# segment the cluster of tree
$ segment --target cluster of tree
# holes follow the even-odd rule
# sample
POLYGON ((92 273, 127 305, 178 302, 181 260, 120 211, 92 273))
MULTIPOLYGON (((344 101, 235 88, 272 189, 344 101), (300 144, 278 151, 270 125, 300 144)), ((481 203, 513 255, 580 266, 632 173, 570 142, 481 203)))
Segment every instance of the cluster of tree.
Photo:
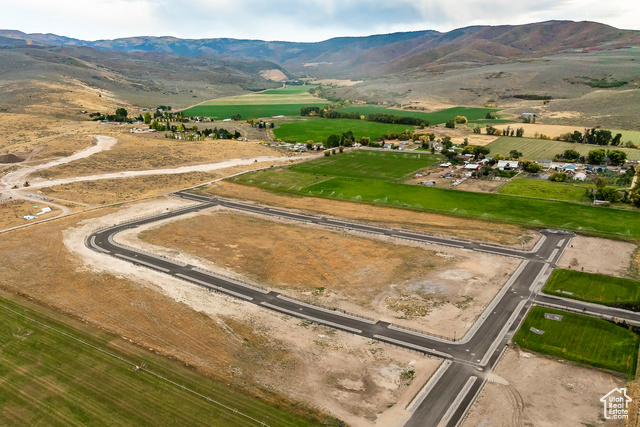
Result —
POLYGON ((320 114, 321 108, 317 106, 302 106, 300 112, 300 116, 317 116, 320 114))
MULTIPOLYGON (((467 145, 462 149, 462 154, 472 154, 475 160, 483 159, 490 153, 490 149, 486 147, 475 146, 471 145, 467 145)), ((463 160, 458 159, 458 153, 454 150, 451 149, 453 145, 449 137, 445 137, 443 141, 443 148, 441 152, 447 159, 453 163, 458 163, 463 160)))
POLYGON ((611 131, 602 129, 592 128, 591 129, 587 128, 582 132, 576 130, 572 133, 566 133, 559 136, 558 139, 576 143, 592 144, 597 145, 608 145, 617 146, 621 144, 622 133, 617 133, 614 137, 611 131))
POLYGON ((423 119, 415 117, 395 115, 380 113, 368 115, 366 120, 369 121, 381 123, 400 124, 418 126, 429 126, 429 122, 423 119))
POLYGON ((99 112, 89 114, 93 121, 101 121, 106 120, 112 122, 123 122, 130 123, 134 121, 130 117, 129 119, 127 110, 124 108, 119 108, 115 110, 115 114, 103 114, 99 112))

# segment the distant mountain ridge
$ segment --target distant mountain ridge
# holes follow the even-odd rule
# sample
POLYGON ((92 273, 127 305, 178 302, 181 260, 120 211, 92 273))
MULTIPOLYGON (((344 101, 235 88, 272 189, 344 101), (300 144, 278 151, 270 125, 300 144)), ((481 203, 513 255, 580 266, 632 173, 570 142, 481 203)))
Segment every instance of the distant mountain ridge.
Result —
POLYGON ((524 25, 476 26, 463 28, 444 33, 430 30, 376 35, 365 37, 343 37, 312 43, 230 39, 226 38, 206 39, 183 39, 172 37, 134 37, 111 40, 86 41, 50 34, 26 34, 18 31, 0 30, 0 46, 19 43, 61 46, 79 46, 128 52, 151 52, 175 54, 192 57, 226 57, 240 59, 254 59, 276 63, 291 73, 324 76, 363 77, 415 71, 438 71, 451 68, 461 68, 558 54, 573 51, 616 48, 640 45, 640 31, 622 30, 595 22, 548 21, 524 25))

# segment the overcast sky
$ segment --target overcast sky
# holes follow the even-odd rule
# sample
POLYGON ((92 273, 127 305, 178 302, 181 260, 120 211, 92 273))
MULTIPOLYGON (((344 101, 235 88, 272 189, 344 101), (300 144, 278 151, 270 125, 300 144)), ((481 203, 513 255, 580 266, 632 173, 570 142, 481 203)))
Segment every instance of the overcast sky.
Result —
POLYGON ((148 35, 161 36, 167 35, 183 38, 217 38, 221 37, 295 41, 318 41, 339 36, 358 36, 403 31, 431 29, 442 31, 473 25, 521 24, 555 19, 586 20, 601 22, 620 28, 640 30, 640 0, 386 0, 169 0, 0 0, 0 28, 18 30, 30 33, 50 33, 88 40, 148 35))

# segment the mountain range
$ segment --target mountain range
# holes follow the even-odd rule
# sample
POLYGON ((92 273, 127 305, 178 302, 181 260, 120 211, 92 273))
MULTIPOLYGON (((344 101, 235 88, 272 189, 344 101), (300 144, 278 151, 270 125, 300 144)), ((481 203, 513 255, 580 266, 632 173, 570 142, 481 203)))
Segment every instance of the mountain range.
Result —
POLYGON ((458 29, 449 32, 425 31, 406 32, 362 37, 341 37, 313 43, 230 39, 226 38, 200 39, 183 39, 172 37, 134 37, 109 40, 87 41, 50 34, 28 34, 12 30, 0 30, 0 47, 54 46, 81 47, 130 53, 146 53, 169 54, 197 58, 222 58, 233 61, 249 59, 263 61, 262 65, 269 67, 271 62, 291 74, 324 77, 378 77, 393 73, 417 71, 441 71, 446 69, 465 68, 566 53, 613 49, 640 45, 640 31, 622 30, 595 22, 548 21, 525 25, 475 26, 458 29))

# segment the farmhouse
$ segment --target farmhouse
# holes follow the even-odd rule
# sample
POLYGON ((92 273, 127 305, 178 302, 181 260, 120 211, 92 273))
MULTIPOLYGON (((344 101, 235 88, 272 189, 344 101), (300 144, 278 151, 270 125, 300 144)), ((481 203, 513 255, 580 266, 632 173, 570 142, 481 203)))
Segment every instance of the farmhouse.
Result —
POLYGON ((464 165, 464 170, 468 172, 471 171, 478 171, 481 167, 481 165, 479 164, 471 163, 464 165))
POLYGON ((518 161, 508 160, 499 160, 497 164, 496 168, 500 170, 515 170, 519 169, 519 163, 518 161))

